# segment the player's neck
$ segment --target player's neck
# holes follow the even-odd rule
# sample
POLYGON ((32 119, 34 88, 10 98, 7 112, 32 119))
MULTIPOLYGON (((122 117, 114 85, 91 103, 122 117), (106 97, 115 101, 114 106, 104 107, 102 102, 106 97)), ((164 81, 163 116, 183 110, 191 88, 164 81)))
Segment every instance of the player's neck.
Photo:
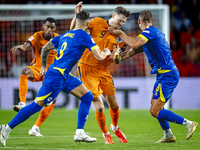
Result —
POLYGON ((146 23, 148 24, 143 24, 142 27, 141 31, 142 30, 144 30, 153 24, 149 23, 146 23))
POLYGON ((85 31, 86 30, 85 27, 80 26, 76 26, 74 29, 74 30, 81 29, 85 31))

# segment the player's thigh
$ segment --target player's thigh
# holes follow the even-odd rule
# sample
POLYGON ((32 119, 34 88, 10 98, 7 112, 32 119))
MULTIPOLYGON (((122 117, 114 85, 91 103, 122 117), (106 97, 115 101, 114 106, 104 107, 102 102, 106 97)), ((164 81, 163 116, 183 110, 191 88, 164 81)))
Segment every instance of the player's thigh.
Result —
POLYGON ((114 95, 104 95, 105 98, 110 108, 115 109, 117 109, 119 105, 118 104, 117 98, 115 93, 114 95))
POLYGON ((101 95, 92 99, 94 100, 92 102, 94 106, 96 111, 101 112, 103 112, 104 108, 104 104, 102 99, 101 96, 101 95))
POLYGON ((94 98, 97 97, 103 93, 102 89, 100 87, 100 81, 99 74, 101 74, 97 71, 99 71, 97 68, 93 67, 82 67, 78 66, 78 71, 79 77, 83 83, 86 87, 87 89, 91 90, 92 93, 94 98))
POLYGON ((32 74, 31 72, 32 75, 30 75, 34 77, 32 78, 30 78, 28 77, 30 81, 36 81, 34 82, 41 81, 42 81, 42 77, 40 76, 40 72, 41 68, 34 66, 28 66, 27 69, 28 67, 30 71, 31 69, 32 74))
POLYGON ((162 102, 160 97, 157 99, 151 99, 151 103, 150 112, 152 115, 152 116, 157 117, 161 109, 163 109, 163 108, 165 104, 163 101, 162 102))
POLYGON ((34 75, 32 70, 28 67, 24 68, 21 72, 21 75, 24 75, 28 77, 28 79, 34 79, 34 75))
POLYGON ((83 96, 84 95, 89 91, 86 87, 78 78, 71 75, 69 75, 68 79, 67 79, 65 87, 63 88, 63 92, 67 93, 67 94, 69 93, 73 95, 74 95, 79 98, 83 96))

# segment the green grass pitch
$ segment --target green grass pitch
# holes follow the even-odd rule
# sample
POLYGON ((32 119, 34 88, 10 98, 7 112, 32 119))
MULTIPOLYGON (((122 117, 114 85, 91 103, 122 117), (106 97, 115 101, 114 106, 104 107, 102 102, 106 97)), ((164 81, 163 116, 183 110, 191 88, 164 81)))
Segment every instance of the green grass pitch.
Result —
MULTIPOLYGON (((41 134, 43 134, 43 137, 33 137, 28 135, 29 130, 35 122, 39 114, 38 112, 32 116, 26 121, 18 126, 10 133, 10 137, 6 142, 6 147, 4 148, 0 146, 0 149, 10 149, 47 150, 45 149, 52 150, 89 150, 130 150, 134 149, 151 150, 200 150, 200 128, 198 128, 193 136, 190 140, 186 140, 186 130, 184 126, 179 125, 172 123, 170 123, 171 128, 177 140, 175 143, 169 143, 155 144, 155 142, 163 137, 163 132, 156 118, 154 118, 150 115, 149 110, 132 110, 126 109, 120 110, 119 126, 126 136, 128 141, 128 143, 123 144, 119 142, 117 138, 109 129, 111 122, 108 108, 105 110, 107 127, 113 138, 114 144, 110 145, 104 144, 104 140, 101 132, 95 118, 95 114, 94 110, 91 110, 85 128, 85 132, 89 132, 89 135, 97 138, 97 141, 93 143, 78 143, 74 142, 73 137, 76 129, 77 119, 77 114, 78 110, 70 110, 55 108, 50 115, 48 119, 44 122, 40 128, 41 134)), ((200 110, 172 110, 176 113, 190 120, 194 120, 200 123, 200 110)), ((15 116, 16 112, 9 110, 0 110, 0 124, 6 124, 15 116)))

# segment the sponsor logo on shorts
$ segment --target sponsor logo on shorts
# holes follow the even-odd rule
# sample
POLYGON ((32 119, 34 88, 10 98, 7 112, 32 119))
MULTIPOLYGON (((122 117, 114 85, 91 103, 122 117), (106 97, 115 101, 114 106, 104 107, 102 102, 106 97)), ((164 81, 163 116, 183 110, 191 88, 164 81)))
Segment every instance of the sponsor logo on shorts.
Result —
POLYGON ((52 100, 54 98, 50 97, 47 99, 48 102, 52 100))

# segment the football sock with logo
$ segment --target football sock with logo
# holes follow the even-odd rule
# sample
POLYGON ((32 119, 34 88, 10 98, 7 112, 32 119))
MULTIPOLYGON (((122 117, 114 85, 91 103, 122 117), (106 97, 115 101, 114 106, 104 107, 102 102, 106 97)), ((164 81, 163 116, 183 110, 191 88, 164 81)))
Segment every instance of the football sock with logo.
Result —
POLYGON ((119 108, 117 109, 110 109, 112 108, 109 109, 112 122, 112 127, 114 131, 118 129, 118 125, 119 113, 119 108))
POLYGON ((40 114, 37 120, 34 125, 37 125, 35 126, 40 127, 45 120, 47 119, 55 105, 55 104, 52 103, 50 106, 44 107, 40 113, 40 114))
POLYGON ((43 108, 43 107, 34 102, 32 102, 32 103, 26 106, 21 109, 20 110, 17 114, 8 124, 10 127, 12 129, 18 125, 19 124, 23 122, 29 118, 30 116, 39 111, 43 108))
POLYGON ((184 120, 184 118, 176 114, 171 111, 167 110, 163 108, 159 113, 157 118, 160 119, 161 119, 175 123, 180 124, 182 124, 184 120))
POLYGON ((22 102, 26 103, 26 95, 28 91, 28 81, 27 83, 28 77, 25 75, 20 75, 19 88, 19 92, 20 102, 22 102))
POLYGON ((85 123, 87 119, 89 112, 89 108, 90 110, 91 103, 93 99, 93 96, 90 90, 89 92, 88 92, 79 99, 81 100, 78 112, 78 118, 77 129, 84 129, 85 123))
POLYGON ((103 110, 103 112, 99 112, 95 110, 95 116, 98 124, 102 132, 103 133, 107 133, 108 131, 106 125, 106 118, 104 112, 103 110))

